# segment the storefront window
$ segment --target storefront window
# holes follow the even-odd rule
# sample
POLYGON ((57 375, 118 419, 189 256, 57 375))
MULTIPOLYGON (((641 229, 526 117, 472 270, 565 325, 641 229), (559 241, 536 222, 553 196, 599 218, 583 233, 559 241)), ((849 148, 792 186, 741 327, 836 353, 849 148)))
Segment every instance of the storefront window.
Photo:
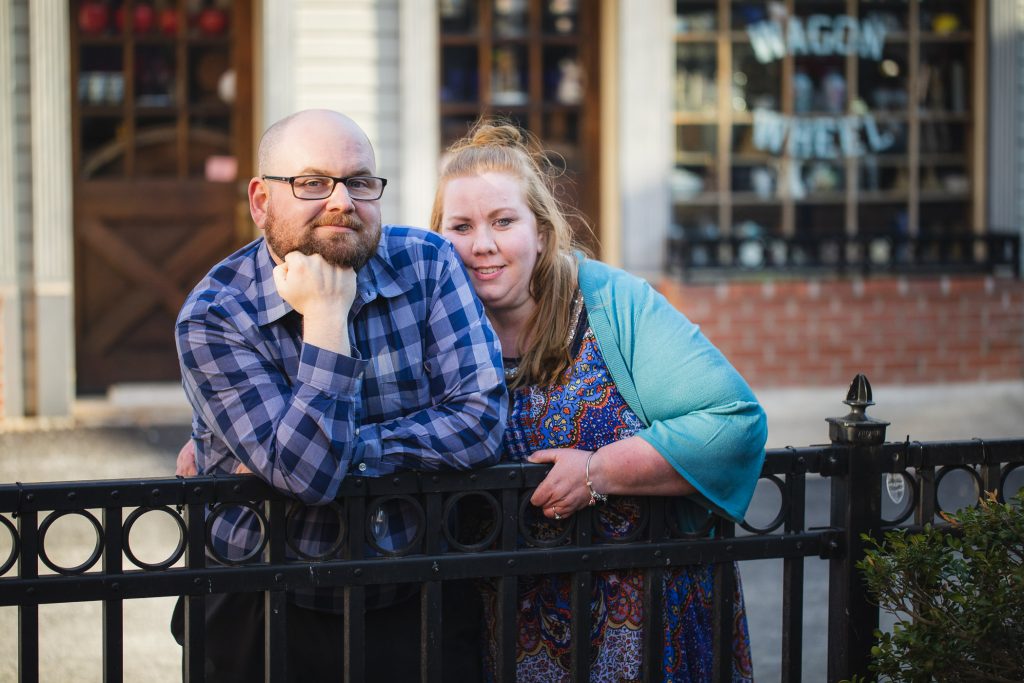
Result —
MULTIPOLYGON (((440 107, 442 148, 466 134, 471 123, 483 114, 506 118, 536 134, 553 153, 552 162, 564 171, 557 189, 563 203, 579 209, 592 224, 598 216, 597 196, 599 121, 598 4, 573 0, 442 0, 438 5, 440 16, 440 107)), ((580 226, 580 237, 593 247, 592 234, 580 226)))
POLYGON ((221 182, 236 180, 234 148, 237 124, 234 104, 237 89, 236 54, 241 37, 236 31, 233 0, 210 0, 201 3, 188 0, 82 0, 70 3, 74 21, 72 33, 74 90, 75 154, 77 174, 83 179, 196 178, 221 182))
POLYGON ((984 171, 977 162, 985 140, 975 132, 984 113, 974 109, 985 98, 984 27, 985 3, 980 0, 761 0, 676 0, 675 167, 671 178, 673 267, 685 272, 712 268, 741 271, 815 266, 824 269, 897 269, 905 267, 990 264, 1004 249, 983 225, 984 171))

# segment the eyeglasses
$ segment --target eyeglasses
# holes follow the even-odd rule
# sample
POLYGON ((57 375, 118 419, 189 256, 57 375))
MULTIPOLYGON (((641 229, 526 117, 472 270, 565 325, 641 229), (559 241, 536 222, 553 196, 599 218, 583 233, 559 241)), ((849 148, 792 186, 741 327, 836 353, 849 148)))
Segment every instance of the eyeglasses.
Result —
POLYGON ((387 183, 386 179, 378 177, 365 176, 336 177, 320 175, 306 175, 287 177, 263 175, 262 179, 289 183, 296 198, 306 200, 315 200, 324 199, 330 196, 339 182, 344 185, 351 199, 363 201, 372 201, 380 198, 387 183))

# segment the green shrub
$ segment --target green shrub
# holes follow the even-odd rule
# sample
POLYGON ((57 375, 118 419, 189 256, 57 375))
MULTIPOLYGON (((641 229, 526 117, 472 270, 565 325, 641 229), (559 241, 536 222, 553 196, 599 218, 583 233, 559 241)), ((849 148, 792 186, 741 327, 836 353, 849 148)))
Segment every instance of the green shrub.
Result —
POLYGON ((889 531, 881 542, 865 537, 870 549, 858 564, 870 591, 882 609, 897 618, 892 633, 876 632, 877 644, 872 650, 871 670, 884 679, 914 683, 932 681, 1024 681, 1024 490, 1018 492, 1015 504, 1000 504, 991 492, 974 508, 963 509, 954 515, 942 515, 952 529, 937 529, 927 524, 923 532, 889 531))

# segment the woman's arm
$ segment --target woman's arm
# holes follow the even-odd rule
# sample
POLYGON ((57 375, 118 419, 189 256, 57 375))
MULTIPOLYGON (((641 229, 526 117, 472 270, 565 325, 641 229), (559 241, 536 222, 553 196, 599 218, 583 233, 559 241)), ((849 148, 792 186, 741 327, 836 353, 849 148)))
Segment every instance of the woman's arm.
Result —
POLYGON ((667 496, 688 495, 695 490, 652 445, 641 438, 634 436, 607 445, 593 452, 574 449, 545 449, 530 455, 529 461, 535 463, 551 463, 553 467, 531 498, 532 504, 543 509, 545 515, 554 519, 555 514, 566 516, 590 504, 592 490, 603 495, 646 495, 667 496), (590 488, 587 484, 587 462, 589 458, 590 488))
MULTIPOLYGON (((746 382, 696 325, 645 282, 622 271, 589 260, 581 266, 580 281, 587 303, 591 324, 617 390, 647 426, 635 435, 652 447, 678 476, 693 485, 692 498, 702 505, 737 522, 743 518, 760 474, 767 432, 764 412, 746 382)), ((643 463, 635 464, 643 473, 643 463)))

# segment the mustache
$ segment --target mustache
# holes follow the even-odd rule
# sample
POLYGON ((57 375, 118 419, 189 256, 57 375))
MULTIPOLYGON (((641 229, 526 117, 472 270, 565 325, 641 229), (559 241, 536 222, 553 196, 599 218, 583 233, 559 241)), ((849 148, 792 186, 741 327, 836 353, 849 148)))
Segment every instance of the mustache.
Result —
POLYGON ((362 230, 364 226, 358 218, 336 214, 327 214, 319 217, 310 223, 310 228, 326 226, 340 226, 354 230, 362 230))

